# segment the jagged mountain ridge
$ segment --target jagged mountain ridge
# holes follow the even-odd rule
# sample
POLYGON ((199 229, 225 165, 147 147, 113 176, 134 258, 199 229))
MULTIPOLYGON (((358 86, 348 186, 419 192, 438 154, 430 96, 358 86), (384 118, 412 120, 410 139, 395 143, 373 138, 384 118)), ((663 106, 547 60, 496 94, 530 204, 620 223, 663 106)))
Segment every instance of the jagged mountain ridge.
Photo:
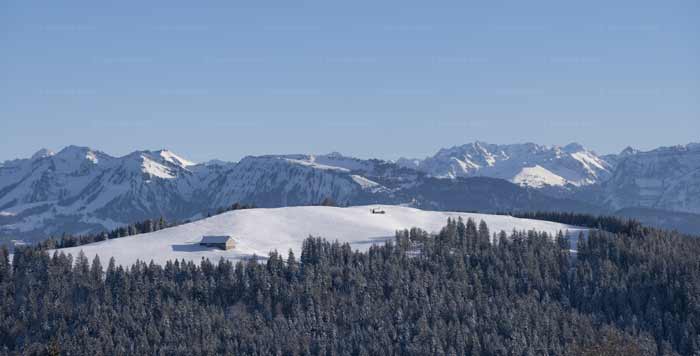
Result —
POLYGON ((20 233, 29 233, 39 228, 44 234, 59 234, 65 231, 86 231, 121 226, 126 221, 135 221, 144 216, 179 216, 187 213, 189 201, 198 188, 196 173, 187 168, 193 164, 168 151, 137 151, 123 157, 118 158, 85 147, 69 146, 55 154, 44 149, 29 159, 9 161, 0 166, 0 209, 3 213, 2 227, 20 233))
POLYGON ((546 146, 530 143, 506 145, 496 145, 480 142, 439 150, 435 155, 422 160, 410 159, 401 159, 396 162, 405 167, 412 167, 434 177, 445 178, 484 176, 505 179, 520 185, 538 188, 542 192, 551 196, 587 202, 601 207, 610 212, 628 208, 656 209, 666 215, 671 211, 700 214, 700 144, 696 143, 666 147, 645 151, 627 147, 618 154, 599 155, 575 143, 564 146, 546 146))
POLYGON ((283 155, 249 156, 236 163, 217 161, 195 164, 167 150, 137 151, 119 158, 86 147, 69 146, 56 153, 42 149, 30 158, 8 161, 0 164, 0 238, 32 237, 100 231, 159 216, 178 221, 200 217, 236 202, 254 204, 260 207, 275 207, 317 204, 328 197, 343 205, 374 204, 404 204, 425 209, 479 211, 483 212, 549 210, 611 214, 623 208, 662 209, 666 217, 674 211, 699 212, 700 159, 698 153, 700 145, 694 144, 644 152, 628 149, 617 155, 587 157, 576 153, 593 154, 579 145, 547 147, 532 144, 499 146, 479 143, 441 150, 432 164, 440 163, 443 158, 461 154, 473 164, 491 168, 472 174, 428 174, 417 166, 429 167, 428 163, 417 161, 413 167, 407 160, 393 162, 376 159, 358 159, 335 153, 324 155, 283 155), (515 184, 503 180, 503 173, 514 172, 533 162, 550 174, 555 174, 567 182, 561 186, 542 184, 543 180, 536 173, 527 180, 508 179, 515 184), (648 182, 661 182, 651 191, 648 182), (498 167, 507 156, 505 168, 498 167), (477 157, 474 150, 483 153, 477 157), (590 163, 587 168, 581 161, 590 163))
POLYGON ((438 178, 449 178, 483 176, 505 179, 520 185, 541 188, 545 186, 581 186, 595 184, 605 180, 611 175, 614 166, 595 153, 576 143, 563 146, 548 146, 531 143, 500 145, 486 143, 477 141, 463 145, 439 150, 435 155, 424 159, 399 159, 396 164, 416 169, 438 178))

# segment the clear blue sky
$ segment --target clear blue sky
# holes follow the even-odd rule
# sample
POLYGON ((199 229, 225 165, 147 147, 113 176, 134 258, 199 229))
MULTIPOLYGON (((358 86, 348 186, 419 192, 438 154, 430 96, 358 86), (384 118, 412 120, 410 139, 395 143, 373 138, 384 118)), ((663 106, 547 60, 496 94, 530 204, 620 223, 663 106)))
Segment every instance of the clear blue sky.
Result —
POLYGON ((340 152, 363 157, 427 156, 442 147, 479 140, 497 143, 530 142, 561 145, 575 140, 601 153, 617 152, 628 145, 644 149, 700 140, 700 1, 339 1, 74 1, 4 0, 0 6, 0 160, 28 156, 43 146, 56 150, 68 144, 86 145, 118 156, 137 149, 169 148, 197 162, 213 158, 235 160, 247 154, 340 152))

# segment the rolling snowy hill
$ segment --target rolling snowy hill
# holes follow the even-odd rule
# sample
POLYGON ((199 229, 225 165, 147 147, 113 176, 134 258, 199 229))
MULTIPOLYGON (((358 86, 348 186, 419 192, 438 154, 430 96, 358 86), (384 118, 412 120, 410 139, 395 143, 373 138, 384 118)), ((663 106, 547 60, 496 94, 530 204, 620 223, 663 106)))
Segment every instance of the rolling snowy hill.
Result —
POLYGON ((168 260, 183 259, 198 262, 204 257, 217 262, 220 258, 236 260, 255 254, 264 258, 273 249, 285 255, 290 248, 299 257, 303 240, 309 236, 323 237, 332 241, 349 242, 354 249, 365 250, 374 244, 393 239, 396 230, 418 227, 431 232, 437 232, 445 225, 448 217, 473 218, 477 223, 484 219, 492 232, 519 230, 536 230, 554 234, 560 231, 567 232, 574 237, 586 229, 563 224, 495 215, 428 211, 398 206, 381 205, 340 208, 334 207, 297 207, 236 210, 186 224, 154 232, 98 242, 86 245, 57 250, 75 256, 82 250, 90 260, 98 254, 104 265, 113 256, 118 264, 129 265, 138 260, 163 264, 168 260), (232 235, 236 242, 236 249, 225 251, 202 247, 197 244, 203 235, 232 235), (387 214, 371 214, 370 209, 376 207, 384 209, 387 214))

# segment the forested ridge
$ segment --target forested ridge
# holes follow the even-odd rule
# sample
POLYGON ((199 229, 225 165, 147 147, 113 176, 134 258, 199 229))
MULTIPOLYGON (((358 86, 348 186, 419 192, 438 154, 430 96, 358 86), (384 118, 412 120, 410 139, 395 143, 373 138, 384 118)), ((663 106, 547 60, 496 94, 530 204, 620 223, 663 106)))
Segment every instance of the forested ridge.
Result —
POLYGON ((0 252, 0 355, 190 355, 194 354, 273 355, 700 355, 700 240, 665 231, 620 222, 617 233, 593 230, 572 256, 567 238, 532 232, 491 233, 485 224, 450 220, 439 234, 431 235, 418 229, 397 232, 395 241, 362 253, 351 250, 350 246, 317 238, 306 239, 299 257, 272 252, 266 262, 192 262, 172 261, 163 266, 142 263, 126 268, 83 256, 50 255, 38 248, 17 249, 10 264, 7 251, 0 252))

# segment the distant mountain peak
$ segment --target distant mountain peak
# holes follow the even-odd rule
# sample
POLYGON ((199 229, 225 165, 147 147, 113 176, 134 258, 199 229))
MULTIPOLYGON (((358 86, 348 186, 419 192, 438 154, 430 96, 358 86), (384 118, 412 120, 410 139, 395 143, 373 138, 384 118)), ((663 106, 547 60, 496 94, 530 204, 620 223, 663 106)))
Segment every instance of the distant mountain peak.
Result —
POLYGON ((341 153, 337 151, 332 151, 332 152, 325 154, 324 154, 320 156, 325 156, 331 158, 346 158, 346 156, 341 153))
POLYGON ((55 155, 55 152, 45 148, 41 148, 43 149, 40 149, 30 157, 32 158, 30 159, 34 160, 49 157, 55 155))
POLYGON ((596 183, 610 174, 611 165, 591 151, 586 150, 582 145, 574 142, 562 147, 541 145, 530 142, 504 145, 492 144, 481 141, 476 141, 462 145, 440 149, 436 154, 423 160, 399 159, 396 163, 404 167, 420 170, 437 178, 451 178, 475 176, 488 176, 505 179, 521 185, 536 186, 561 186, 571 184, 576 186, 596 183))
POLYGON ((55 163, 63 169, 70 171, 81 171, 91 166, 104 163, 105 162, 113 160, 114 158, 100 151, 89 148, 90 147, 71 145, 65 147, 55 154, 51 156, 55 163))
POLYGON ((160 149, 162 150, 156 151, 159 155, 161 157, 167 161, 174 164, 178 165, 184 168, 189 166, 196 165, 196 163, 185 159, 171 151, 166 149, 160 149))
POLYGON ((620 152, 619 156, 622 157, 633 155, 639 153, 640 151, 630 146, 628 146, 620 152))
POLYGON ((60 150, 57 154, 60 155, 71 155, 71 154, 87 152, 93 150, 90 148, 85 146, 69 145, 70 146, 66 146, 60 150))
POLYGON ((565 152, 572 153, 583 151, 586 151, 586 148, 580 144, 576 142, 572 142, 562 148, 565 152))

